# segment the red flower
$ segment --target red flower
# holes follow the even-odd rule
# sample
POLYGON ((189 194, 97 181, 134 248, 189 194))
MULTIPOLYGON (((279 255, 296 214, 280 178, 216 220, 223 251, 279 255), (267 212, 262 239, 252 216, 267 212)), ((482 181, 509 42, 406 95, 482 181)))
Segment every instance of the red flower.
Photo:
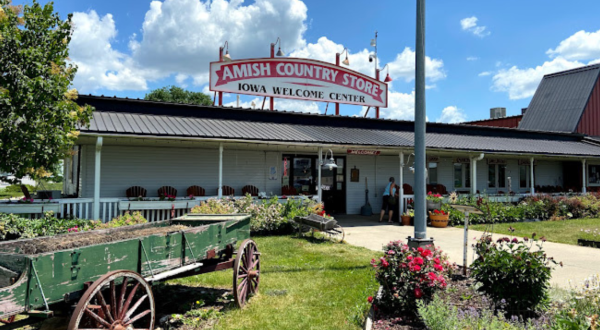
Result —
POLYGON ((440 214, 440 211, 436 209, 437 210, 434 210, 435 215, 436 214, 440 214))
POLYGON ((425 250, 421 247, 418 247, 417 251, 420 253, 421 253, 425 250))
POLYGON ((409 261, 413 260, 413 256, 412 255, 408 255, 410 256, 407 256, 407 260, 409 260, 409 261))
POLYGON ((420 288, 416 288, 414 292, 415 293, 415 297, 418 299, 422 298, 423 294, 423 292, 420 288))
POLYGON ((434 269, 436 269, 438 271, 443 271, 443 267, 441 265, 437 264, 434 265, 434 269))
POLYGON ((435 258, 434 260, 435 264, 440 264, 440 259, 439 258, 435 258))
POLYGON ((423 261, 424 262, 422 258, 420 257, 416 257, 414 260, 415 263, 419 265, 423 265, 423 261))
POLYGON ((432 195, 432 192, 430 191, 429 190, 428 195, 432 195))
POLYGON ((427 258, 427 257, 432 255, 433 254, 431 250, 427 249, 426 249, 420 253, 423 258, 427 258))
POLYGON ((370 295, 367 299, 369 303, 372 303, 373 301, 373 297, 371 296, 370 295))

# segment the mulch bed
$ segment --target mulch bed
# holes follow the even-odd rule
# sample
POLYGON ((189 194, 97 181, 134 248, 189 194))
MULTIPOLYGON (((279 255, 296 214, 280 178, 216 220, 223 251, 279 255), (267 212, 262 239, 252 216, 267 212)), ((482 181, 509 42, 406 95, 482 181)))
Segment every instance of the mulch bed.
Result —
POLYGON ((0 250, 6 252, 10 252, 19 251, 18 254, 37 254, 81 247, 130 239, 152 235, 163 234, 184 230, 189 227, 182 225, 159 226, 150 224, 144 224, 144 225, 98 230, 47 237, 41 237, 33 239, 21 240, 0 244, 0 250))
MULTIPOLYGON (((446 291, 440 293, 440 297, 451 304, 463 309, 472 307, 479 310, 490 306, 489 300, 483 295, 476 291, 474 287, 474 281, 472 279, 458 275, 454 275, 449 282, 446 291)), ((375 317, 373 321, 373 330, 425 330, 427 329, 420 319, 416 315, 394 314, 390 314, 379 310, 375 313, 375 317)))

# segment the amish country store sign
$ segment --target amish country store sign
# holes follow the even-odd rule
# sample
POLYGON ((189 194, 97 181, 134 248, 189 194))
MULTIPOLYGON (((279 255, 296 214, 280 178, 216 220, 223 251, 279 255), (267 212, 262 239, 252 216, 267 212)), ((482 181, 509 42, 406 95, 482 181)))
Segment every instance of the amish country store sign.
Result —
POLYGON ((238 60, 230 62, 210 62, 210 90, 214 91, 303 100, 361 105, 375 107, 387 107, 387 84, 357 72, 329 63, 307 59, 285 58, 264 58, 260 59, 238 60))

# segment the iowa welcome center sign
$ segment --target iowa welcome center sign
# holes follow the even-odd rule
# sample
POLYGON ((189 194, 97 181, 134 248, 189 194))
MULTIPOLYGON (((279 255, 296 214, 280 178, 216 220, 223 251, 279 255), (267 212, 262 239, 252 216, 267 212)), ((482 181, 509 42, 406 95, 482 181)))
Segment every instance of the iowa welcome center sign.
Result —
POLYGON ((387 84, 357 72, 333 64, 309 59, 287 58, 263 58, 259 59, 236 60, 229 62, 210 62, 210 90, 222 92, 314 101, 350 104, 375 107, 387 107, 387 84))

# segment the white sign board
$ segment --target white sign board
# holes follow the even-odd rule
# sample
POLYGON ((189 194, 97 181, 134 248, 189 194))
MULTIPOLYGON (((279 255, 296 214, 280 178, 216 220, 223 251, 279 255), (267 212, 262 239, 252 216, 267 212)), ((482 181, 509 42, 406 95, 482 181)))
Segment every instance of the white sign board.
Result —
POLYGON ((226 62, 210 62, 210 90, 222 92, 314 101, 350 104, 375 107, 387 107, 387 84, 352 70, 329 63, 309 59, 287 58, 263 58, 259 59, 249 59, 226 62))

